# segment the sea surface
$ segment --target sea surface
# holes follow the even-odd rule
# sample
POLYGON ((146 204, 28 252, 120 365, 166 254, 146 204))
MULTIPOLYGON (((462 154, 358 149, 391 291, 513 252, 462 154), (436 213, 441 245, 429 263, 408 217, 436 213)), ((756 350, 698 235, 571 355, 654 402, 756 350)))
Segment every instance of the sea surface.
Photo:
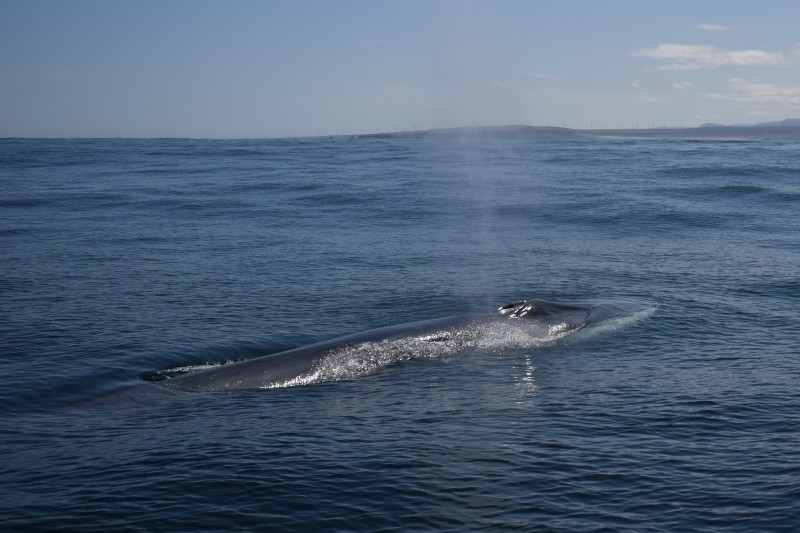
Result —
POLYGON ((800 141, 529 140, 525 139, 348 137, 275 140, 0 140, 0 529, 11 531, 743 531, 798 531, 800 516, 800 141), (533 297, 567 303, 636 301, 652 311, 616 326, 528 350, 412 358, 358 377, 269 390, 188 394, 178 400, 129 398, 123 393, 163 374, 252 358, 377 327, 462 314, 487 313, 509 302, 533 297))

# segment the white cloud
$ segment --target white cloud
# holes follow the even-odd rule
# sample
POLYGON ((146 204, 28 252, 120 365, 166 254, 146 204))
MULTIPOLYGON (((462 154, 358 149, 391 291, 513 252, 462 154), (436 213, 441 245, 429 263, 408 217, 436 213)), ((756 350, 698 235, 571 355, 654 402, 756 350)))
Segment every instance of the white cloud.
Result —
POLYGON ((739 102, 751 105, 766 106, 772 105, 791 106, 800 106, 800 85, 779 85, 735 78, 728 81, 729 93, 712 93, 707 95, 709 98, 739 102))
POLYGON ((716 32, 733 30, 733 27, 729 26, 722 25, 709 23, 705 23, 703 24, 699 24, 695 26, 696 29, 704 31, 716 32))
POLYGON ((694 87, 694 84, 688 81, 683 81, 685 82, 674 83, 673 82, 672 87, 677 90, 683 90, 688 89, 694 87))
POLYGON ((724 66, 763 66, 776 65, 786 62, 783 54, 779 52, 769 52, 761 50, 750 50, 728 51, 722 50, 712 45, 697 45, 664 43, 655 48, 641 50, 631 53, 635 57, 640 57, 666 61, 670 62, 657 68, 664 71, 709 69, 724 66))
POLYGON ((789 54, 789 62, 793 64, 800 63, 800 43, 793 44, 793 46, 789 54))

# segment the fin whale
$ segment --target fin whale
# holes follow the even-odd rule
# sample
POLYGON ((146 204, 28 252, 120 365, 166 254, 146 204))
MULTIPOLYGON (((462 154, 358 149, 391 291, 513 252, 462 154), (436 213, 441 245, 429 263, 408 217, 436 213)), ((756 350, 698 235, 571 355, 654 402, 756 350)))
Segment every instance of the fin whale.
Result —
POLYGON ((410 359, 476 352, 495 352, 530 349, 544 345, 606 320, 631 314, 631 310, 613 304, 572 305, 540 300, 522 300, 501 307, 491 314, 456 316, 375 329, 241 362, 218 366, 165 379, 156 383, 173 391, 202 392, 275 388, 351 378, 369 373, 383 366, 410 359))

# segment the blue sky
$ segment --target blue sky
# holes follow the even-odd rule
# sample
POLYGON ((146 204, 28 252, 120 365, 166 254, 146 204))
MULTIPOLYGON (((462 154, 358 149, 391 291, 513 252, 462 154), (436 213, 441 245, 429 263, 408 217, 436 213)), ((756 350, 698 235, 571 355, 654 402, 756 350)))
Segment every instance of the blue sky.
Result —
POLYGON ((295 0, 289 1, 117 0, 1 0, 0 5, 0 137, 272 137, 341 134, 457 126, 520 124, 578 127, 693 126, 707 122, 752 123, 800 116, 800 2, 769 0, 755 2, 684 0, 663 1, 472 0, 295 0))

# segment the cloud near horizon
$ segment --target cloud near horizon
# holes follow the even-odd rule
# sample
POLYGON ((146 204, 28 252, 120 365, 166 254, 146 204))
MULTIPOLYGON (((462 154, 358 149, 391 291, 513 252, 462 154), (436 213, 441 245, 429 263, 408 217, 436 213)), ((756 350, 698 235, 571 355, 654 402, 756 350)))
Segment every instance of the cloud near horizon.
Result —
POLYGON ((696 29, 704 31, 718 32, 723 31, 729 31, 734 29, 730 26, 708 23, 703 24, 699 24, 695 26, 696 29))
POLYGON ((739 78, 733 78, 728 81, 728 85, 731 92, 727 93, 711 93, 706 96, 712 99, 733 101, 755 106, 800 106, 800 85, 783 85, 766 83, 755 81, 749 81, 739 78))
POLYGON ((668 64, 660 66, 657 70, 666 71, 709 69, 726 66, 772 66, 784 63, 786 59, 782 53, 757 50, 726 51, 711 45, 697 45, 664 43, 655 48, 639 50, 632 53, 633 57, 637 57, 668 61, 668 64))

